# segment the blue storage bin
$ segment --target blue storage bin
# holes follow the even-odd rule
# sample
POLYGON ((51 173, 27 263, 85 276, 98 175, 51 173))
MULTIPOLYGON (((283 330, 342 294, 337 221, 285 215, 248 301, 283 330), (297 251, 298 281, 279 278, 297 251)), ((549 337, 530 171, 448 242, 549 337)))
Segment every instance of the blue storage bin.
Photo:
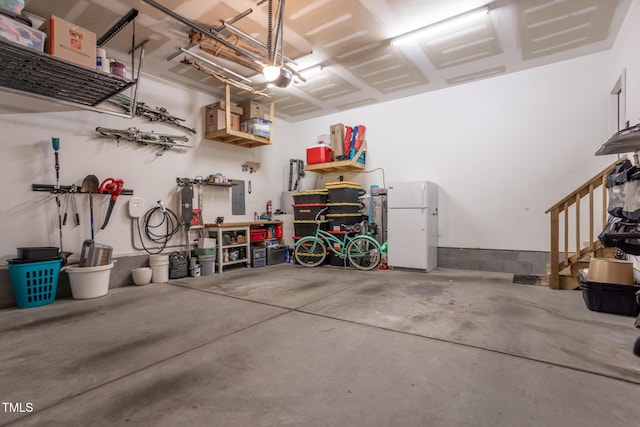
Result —
POLYGON ((11 263, 8 265, 13 289, 18 308, 28 308, 51 304, 55 299, 59 275, 62 259, 49 261, 26 263, 11 263))

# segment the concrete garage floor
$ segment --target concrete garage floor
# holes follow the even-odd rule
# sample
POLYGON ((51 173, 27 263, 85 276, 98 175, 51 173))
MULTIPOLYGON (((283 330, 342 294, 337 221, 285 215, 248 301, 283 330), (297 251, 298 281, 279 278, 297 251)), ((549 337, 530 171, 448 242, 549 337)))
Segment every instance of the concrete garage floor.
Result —
POLYGON ((0 410, 0 424, 62 426, 80 425, 227 426, 629 426, 640 424, 640 360, 631 353, 639 331, 630 317, 587 311, 579 291, 553 291, 541 286, 514 284, 509 274, 439 269, 430 273, 399 271, 362 272, 332 267, 309 269, 291 264, 257 269, 236 269, 212 276, 176 280, 163 284, 112 289, 107 296, 92 300, 63 299, 41 308, 0 310, 0 397, 3 402, 22 403, 22 414, 0 410))

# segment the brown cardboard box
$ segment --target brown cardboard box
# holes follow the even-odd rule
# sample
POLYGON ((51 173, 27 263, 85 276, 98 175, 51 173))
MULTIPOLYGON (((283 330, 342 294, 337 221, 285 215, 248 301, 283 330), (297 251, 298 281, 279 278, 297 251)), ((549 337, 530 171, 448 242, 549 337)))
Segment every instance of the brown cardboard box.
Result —
POLYGON ((338 156, 342 156, 343 154, 344 143, 345 133, 345 125, 342 123, 338 123, 330 126, 330 138, 331 146, 333 153, 334 159, 338 156))
POLYGON ((265 119, 267 111, 265 106, 256 102, 251 100, 247 100, 240 104, 243 110, 242 117, 243 121, 245 119, 256 118, 265 119))
MULTIPOLYGON (((207 105, 207 109, 215 110, 218 109, 225 110, 225 101, 222 100, 216 103, 207 105)), ((242 116, 243 110, 241 106, 233 104, 231 104, 230 109, 231 113, 237 114, 241 116, 242 116)))
MULTIPOLYGON (((206 110, 205 129, 205 133, 212 132, 226 128, 225 117, 225 110, 209 108, 211 106, 207 106, 206 110)), ((240 115, 231 113, 231 129, 239 131, 240 129, 240 115)))
POLYGON ((60 58, 91 68, 96 68, 96 34, 88 30, 53 15, 52 17, 43 24, 41 30, 47 33, 46 46, 47 53, 60 58))
POLYGON ((609 284, 634 285, 633 268, 632 262, 613 259, 599 258, 591 258, 587 278, 588 282, 593 282, 609 284))

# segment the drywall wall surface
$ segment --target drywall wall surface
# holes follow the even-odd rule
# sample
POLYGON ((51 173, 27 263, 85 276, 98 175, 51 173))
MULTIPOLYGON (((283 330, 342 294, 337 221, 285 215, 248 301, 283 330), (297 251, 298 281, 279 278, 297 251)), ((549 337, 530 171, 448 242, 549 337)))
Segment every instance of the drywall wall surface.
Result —
MULTIPOLYGON (((608 98, 612 83, 609 79, 609 52, 603 52, 575 59, 373 106, 361 108, 296 124, 295 150, 302 155, 318 134, 327 133, 331 123, 362 124, 367 125, 367 170, 373 170, 368 174, 345 174, 344 179, 382 186, 394 181, 431 180, 439 185, 439 246, 523 250, 549 250, 549 218, 544 211, 605 167, 612 160, 594 156, 594 152, 608 136, 608 98)), ((303 185, 310 187, 339 178, 336 174, 319 177, 311 172, 303 185)))
POLYGON ((611 51, 610 85, 612 88, 623 68, 626 70, 626 108, 627 112, 626 119, 633 125, 637 124, 640 120, 640 55, 638 55, 638 40, 640 40, 640 27, 637 22, 640 22, 640 0, 634 0, 631 5, 611 51))
MULTIPOLYGON (((289 156, 283 152, 284 144, 274 142, 272 146, 249 149, 204 139, 204 105, 218 101, 213 97, 146 76, 140 86, 139 100, 153 107, 163 107, 176 116, 185 119, 184 124, 198 129, 196 135, 176 127, 142 118, 127 119, 87 111, 11 114, 0 115, 3 166, 0 170, 2 185, 1 223, 0 263, 16 256, 16 247, 45 246, 59 246, 58 212, 54 195, 44 192, 32 192, 32 183, 56 185, 54 150, 50 139, 57 136, 60 140, 59 157, 60 185, 81 185, 84 177, 92 173, 101 181, 109 177, 124 180, 124 188, 133 190, 135 196, 143 197, 146 213, 161 200, 180 217, 180 196, 176 182, 177 177, 193 178, 218 173, 244 181, 246 191, 251 181, 251 193, 246 193, 246 216, 231 216, 231 192, 230 188, 204 187, 202 193, 204 222, 214 222, 217 216, 224 216, 226 222, 252 220, 254 212, 263 213, 267 199, 279 199, 281 190, 270 184, 281 180, 281 172, 277 159, 289 156), (167 151, 122 140, 118 144, 114 139, 102 138, 94 131, 97 126, 121 129, 135 127, 141 130, 171 135, 186 135, 192 148, 182 153, 167 151), (257 162, 262 165, 256 173, 243 172, 242 164, 247 161, 257 162)), ((94 196, 94 229, 96 242, 112 246, 115 255, 146 252, 135 249, 141 245, 137 236, 132 244, 132 233, 138 235, 128 214, 127 204, 131 196, 118 196, 108 225, 102 230, 109 201, 108 195, 94 196)), ((83 194, 76 197, 81 226, 75 226, 70 216, 63 228, 63 249, 79 256, 83 241, 91 237, 89 197, 83 194)), ((290 124, 275 120, 274 137, 285 138, 290 124)), ((180 232, 171 240, 170 245, 184 244, 185 240, 180 232)), ((164 225, 152 231, 163 235, 166 229, 164 225)), ((63 209, 66 202, 66 195, 61 201, 63 209)), ((196 207, 199 200, 195 196, 193 201, 196 207)), ((146 240, 146 245, 157 246, 146 240)))

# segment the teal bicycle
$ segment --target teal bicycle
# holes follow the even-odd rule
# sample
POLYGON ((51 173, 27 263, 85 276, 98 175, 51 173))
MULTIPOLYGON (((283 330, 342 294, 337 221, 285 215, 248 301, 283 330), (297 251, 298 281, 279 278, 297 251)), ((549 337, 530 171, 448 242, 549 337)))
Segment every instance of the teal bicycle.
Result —
POLYGON ((381 246, 375 239, 367 235, 359 234, 364 228, 362 224, 357 224, 353 226, 344 226, 340 227, 344 232, 342 240, 330 233, 321 229, 319 218, 327 207, 316 214, 317 229, 314 236, 306 236, 299 239, 295 244, 294 255, 297 263, 306 267, 314 267, 322 264, 325 260, 329 250, 342 259, 346 258, 353 267, 362 270, 371 270, 377 267, 381 260, 381 246))

